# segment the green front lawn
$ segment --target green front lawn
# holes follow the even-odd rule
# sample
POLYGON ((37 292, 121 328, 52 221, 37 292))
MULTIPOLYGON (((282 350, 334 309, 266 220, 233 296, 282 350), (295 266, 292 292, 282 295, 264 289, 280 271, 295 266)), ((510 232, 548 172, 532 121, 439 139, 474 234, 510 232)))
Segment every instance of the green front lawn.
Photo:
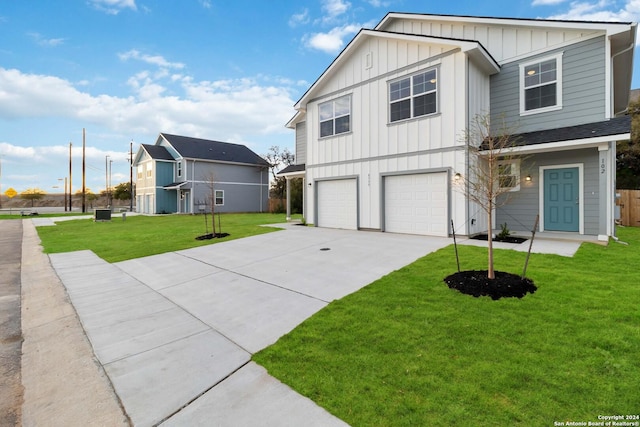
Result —
MULTIPOLYGON (((640 228, 619 229, 619 236, 628 246, 612 242, 607 246, 585 243, 573 258, 536 254, 531 255, 528 273, 538 287, 537 292, 518 299, 474 298, 449 289, 442 280, 456 269, 454 247, 450 246, 427 256, 326 307, 272 346, 255 355, 254 360, 268 369, 269 373, 353 426, 553 426, 554 422, 579 421, 598 421, 598 415, 638 414, 640 366, 640 228)), ((496 269, 521 274, 525 254, 506 250, 496 250, 496 269)), ((466 246, 459 248, 462 269, 486 269, 486 249, 466 246)))
MULTIPOLYGON (((285 214, 263 214, 224 214, 220 216, 221 232, 228 233, 229 237, 206 240, 195 240, 197 236, 212 232, 211 216, 207 215, 207 224, 203 215, 128 216, 124 222, 119 216, 107 222, 95 222, 91 219, 72 220, 59 222, 54 226, 45 226, 37 228, 45 253, 54 253, 76 251, 89 249, 108 262, 115 262, 215 243, 271 232, 278 228, 260 226, 266 224, 286 223, 285 214)), ((216 228, 219 222, 216 217, 216 228)))

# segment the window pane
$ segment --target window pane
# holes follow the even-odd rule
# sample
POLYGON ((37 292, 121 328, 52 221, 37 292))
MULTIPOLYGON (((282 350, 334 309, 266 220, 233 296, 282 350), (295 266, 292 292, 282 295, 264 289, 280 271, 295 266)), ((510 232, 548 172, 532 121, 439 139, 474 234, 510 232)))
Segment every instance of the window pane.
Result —
POLYGON ((530 110, 540 108, 540 86, 535 88, 527 89, 525 92, 525 110, 530 110))
POLYGON ((334 113, 334 117, 340 117, 338 116, 348 115, 350 112, 350 101, 349 97, 344 97, 336 100, 335 103, 334 113))
POLYGON ((320 125, 320 137, 323 137, 333 135, 333 120, 327 120, 329 121, 321 122, 320 125))
POLYGON ((432 91, 436 89, 436 70, 432 70, 425 73, 417 75, 413 77, 413 94, 416 95, 427 92, 432 91))
POLYGON ((503 175, 505 176, 500 176, 499 181, 500 188, 512 188, 516 186, 517 185, 517 181, 515 176, 511 175, 503 175))
POLYGON ((390 121, 392 122, 409 118, 410 116, 410 100, 405 100, 394 103, 392 103, 390 107, 390 121))
POLYGON ((410 96, 410 79, 404 79, 390 84, 390 100, 393 101, 400 99, 405 98, 410 96))
POLYGON ((556 83, 540 87, 540 106, 543 107, 552 106, 556 105, 556 83))
POLYGON ((431 114, 436 112, 436 94, 437 93, 433 92, 428 94, 419 96, 414 98, 414 117, 420 116, 422 115, 431 114))
POLYGON ((343 116, 335 119, 335 134, 345 133, 350 131, 350 117, 348 114, 347 116, 343 116))
POLYGON ((327 102, 329 103, 320 104, 319 109, 320 121, 328 120, 329 119, 333 118, 333 102, 327 102))

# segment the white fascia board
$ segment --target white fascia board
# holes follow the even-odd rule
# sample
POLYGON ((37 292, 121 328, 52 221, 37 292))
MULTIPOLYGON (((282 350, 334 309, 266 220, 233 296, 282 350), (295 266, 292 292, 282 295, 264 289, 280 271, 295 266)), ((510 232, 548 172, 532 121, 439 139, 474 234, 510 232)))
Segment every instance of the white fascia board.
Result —
POLYGON ((532 154, 541 153, 562 151, 596 147, 600 148, 600 145, 608 143, 612 141, 622 141, 630 139, 630 133, 623 134, 612 135, 593 138, 570 140, 547 143, 535 144, 502 149, 500 150, 502 154, 532 154))
POLYGON ((389 13, 383 19, 375 28, 375 30, 382 30, 391 20, 398 19, 469 23, 502 26, 534 27, 545 28, 568 29, 585 29, 606 31, 608 35, 612 35, 628 31, 633 24, 628 22, 623 22, 619 23, 611 22, 566 21, 554 20, 520 19, 508 18, 481 17, 465 16, 443 15, 413 14, 409 13, 389 13))
POLYGON ((279 173, 275 174, 279 177, 291 178, 296 177, 303 177, 306 175, 306 171, 296 171, 298 172, 279 173))
POLYGON ((299 109, 293 117, 286 123, 285 127, 291 129, 295 130, 296 126, 296 124, 302 121, 304 121, 304 119, 306 115, 306 109, 299 109))

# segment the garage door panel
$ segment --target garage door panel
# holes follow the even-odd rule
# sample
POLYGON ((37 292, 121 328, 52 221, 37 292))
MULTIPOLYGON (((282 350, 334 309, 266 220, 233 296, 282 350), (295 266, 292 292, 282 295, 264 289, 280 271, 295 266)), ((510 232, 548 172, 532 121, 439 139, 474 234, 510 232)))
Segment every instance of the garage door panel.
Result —
POLYGON ((317 223, 319 227, 350 229, 357 229, 357 183, 356 179, 344 179, 342 180, 321 181, 317 183, 318 199, 318 214, 317 223))
POLYGON ((429 235, 448 236, 448 213, 447 172, 439 172, 385 177, 385 231, 403 233, 429 235))

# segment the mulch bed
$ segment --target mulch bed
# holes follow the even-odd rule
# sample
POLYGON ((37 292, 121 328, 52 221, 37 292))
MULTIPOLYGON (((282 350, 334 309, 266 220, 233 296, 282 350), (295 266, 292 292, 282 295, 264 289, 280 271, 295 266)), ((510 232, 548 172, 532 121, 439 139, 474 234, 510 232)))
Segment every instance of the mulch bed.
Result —
MULTIPOLYGON (((528 240, 529 239, 518 237, 510 236, 502 238, 501 238, 497 236, 492 239, 495 242, 500 242, 520 244, 528 240)), ((471 237, 471 239, 487 241, 488 239, 488 235, 486 234, 480 234, 475 236, 471 237)))
POLYGON ((486 270, 469 270, 455 273, 443 279, 449 288, 457 290, 462 293, 474 296, 475 297, 488 296, 495 300, 505 297, 511 297, 522 298, 528 293, 533 294, 537 289, 532 280, 526 278, 522 279, 521 276, 515 274, 497 271, 495 273, 495 279, 488 279, 486 270))
POLYGON ((196 240, 206 240, 216 238, 221 238, 229 236, 229 233, 209 233, 207 234, 195 237, 196 240))

